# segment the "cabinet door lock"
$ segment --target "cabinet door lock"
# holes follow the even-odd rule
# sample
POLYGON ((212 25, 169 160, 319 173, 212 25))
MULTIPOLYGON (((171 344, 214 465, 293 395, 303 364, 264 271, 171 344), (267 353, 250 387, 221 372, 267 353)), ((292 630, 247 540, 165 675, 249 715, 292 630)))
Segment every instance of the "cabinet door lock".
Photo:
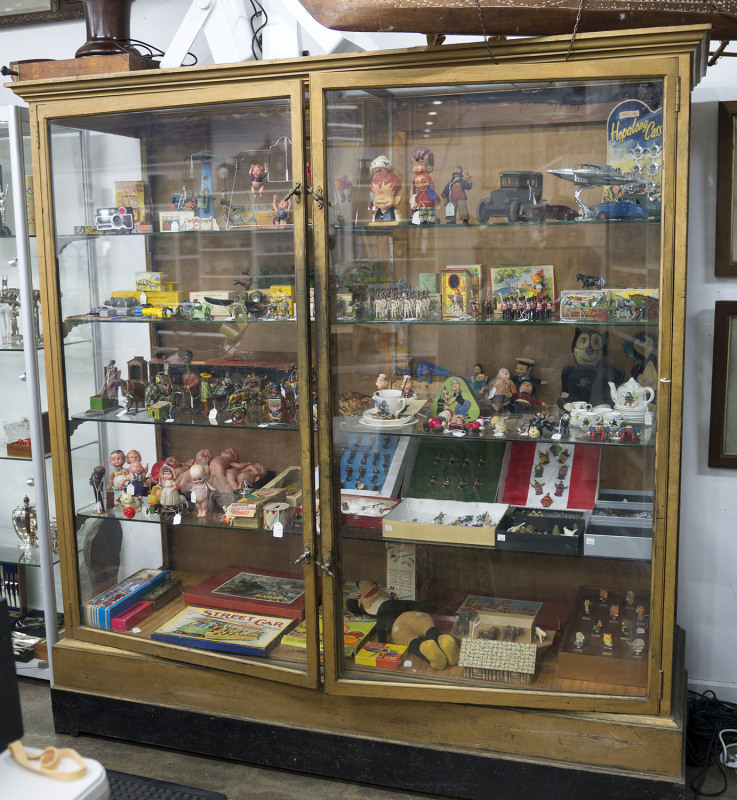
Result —
POLYGON ((295 566, 303 562, 306 564, 309 564, 311 559, 311 549, 308 543, 305 547, 304 551, 295 561, 295 566))
POLYGON ((333 204, 326 200, 324 196, 322 187, 318 186, 316 190, 314 190, 310 187, 306 187, 306 192, 311 195, 317 204, 319 209, 325 208, 326 203, 329 207, 333 204))
POLYGON ((329 577, 335 577, 334 567, 335 565, 333 552, 332 551, 328 553, 323 563, 317 560, 315 561, 316 565, 320 568, 325 575, 329 577))
POLYGON ((301 200, 302 186, 300 182, 296 182, 294 186, 291 190, 285 197, 283 201, 285 202, 294 196, 295 203, 299 204, 301 200))

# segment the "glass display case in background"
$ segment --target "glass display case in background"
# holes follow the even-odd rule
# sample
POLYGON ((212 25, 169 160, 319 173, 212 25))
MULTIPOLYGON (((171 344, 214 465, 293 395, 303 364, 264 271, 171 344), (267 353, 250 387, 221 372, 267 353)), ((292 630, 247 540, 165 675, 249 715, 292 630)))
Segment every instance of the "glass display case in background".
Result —
POLYGON ((330 304, 321 391, 329 398, 331 470, 334 500, 329 535, 340 583, 355 593, 348 611, 376 621, 379 634, 397 654, 391 672, 361 653, 343 656, 334 677, 341 691, 386 691, 386 685, 439 687, 480 703, 479 688, 520 690, 514 701, 528 706, 551 694, 648 699, 656 692, 664 597, 653 592, 665 527, 657 524, 665 504, 665 482, 655 474, 669 459, 669 404, 660 379, 669 361, 658 342, 671 326, 673 247, 663 210, 674 191, 675 116, 661 78, 562 79, 555 75, 545 82, 471 80, 469 69, 457 85, 373 75, 321 80, 324 117, 315 120, 314 141, 324 126, 325 184, 336 189, 325 218, 328 247, 318 250, 326 262, 330 304))
POLYGON ((55 118, 49 128, 54 226, 64 394, 61 398, 67 441, 70 513, 63 516, 81 553, 75 590, 81 635, 121 647, 240 670, 279 669, 285 680, 315 681, 316 653, 279 645, 282 632, 305 617, 308 577, 300 558, 311 542, 310 499, 302 500, 302 466, 312 464, 311 407, 307 368, 310 338, 306 287, 304 198, 293 188, 302 170, 300 107, 295 108, 295 88, 283 85, 252 100, 190 107, 152 107, 146 110, 55 118), (143 617, 121 620, 102 610, 111 585, 115 594, 128 581, 165 585, 143 617), (85 340, 81 347, 66 346, 74 337, 85 340))
POLYGON ((41 320, 28 110, 20 107, 3 107, 0 113, 0 354, 5 380, 1 409, 3 443, 0 447, 0 472, 4 487, 3 519, 0 523, 0 595, 7 599, 14 624, 14 647, 18 674, 49 679, 52 674, 45 648, 56 641, 63 618, 57 616, 57 607, 61 607, 58 543, 48 487, 52 485, 42 326, 41 320), (34 649, 34 643, 45 639, 44 647, 34 649))

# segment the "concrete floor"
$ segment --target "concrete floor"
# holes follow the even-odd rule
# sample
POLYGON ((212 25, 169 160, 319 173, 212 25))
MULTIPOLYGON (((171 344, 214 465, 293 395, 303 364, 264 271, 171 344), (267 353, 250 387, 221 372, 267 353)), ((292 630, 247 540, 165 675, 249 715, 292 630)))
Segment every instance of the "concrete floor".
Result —
MULTIPOLYGON (((72 747, 85 757, 96 759, 108 769, 222 793, 230 800, 281 800, 285 798, 305 800, 454 800, 445 796, 390 790, 367 785, 254 766, 232 761, 215 759, 176 751, 86 735, 75 737, 54 734, 48 682, 20 677, 19 686, 24 727, 23 743, 30 747, 72 747)), ((702 787, 703 797, 721 789, 724 783, 717 769, 712 766, 702 787)), ((737 770, 729 770, 726 793, 719 795, 724 800, 737 800, 737 770)), ((692 800, 696 795, 688 784, 698 777, 698 770, 689 769, 685 798, 692 800)), ((602 800, 620 800, 620 798, 602 798, 602 800)))

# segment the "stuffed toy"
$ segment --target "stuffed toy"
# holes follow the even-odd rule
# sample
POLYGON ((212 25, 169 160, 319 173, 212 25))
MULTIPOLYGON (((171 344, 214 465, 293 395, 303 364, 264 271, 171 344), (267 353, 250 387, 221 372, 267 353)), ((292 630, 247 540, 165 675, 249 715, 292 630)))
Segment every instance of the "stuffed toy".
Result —
POLYGON ((571 403, 583 401, 594 407, 605 405, 611 407, 611 396, 609 382, 619 385, 622 381, 621 373, 606 359, 607 334, 595 330, 581 329, 576 327, 571 349, 575 364, 564 367, 561 373, 561 394, 558 400, 558 406, 569 412, 571 403))
POLYGON ((382 588, 372 581, 363 580, 358 583, 361 594, 359 601, 351 598, 346 601, 346 609, 355 616, 361 615, 373 617, 377 620, 377 637, 379 642, 385 643, 390 632, 393 644, 406 645, 410 651, 429 663, 433 669, 440 670, 457 665, 459 656, 459 648, 454 637, 437 629, 431 616, 426 611, 427 605, 419 602, 394 599, 382 588))

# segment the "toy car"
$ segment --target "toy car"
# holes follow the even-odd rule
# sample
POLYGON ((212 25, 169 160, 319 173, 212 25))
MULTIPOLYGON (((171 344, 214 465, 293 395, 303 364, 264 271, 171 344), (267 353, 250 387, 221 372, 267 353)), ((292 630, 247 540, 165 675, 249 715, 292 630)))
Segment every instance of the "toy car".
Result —
POLYGON ((149 304, 141 306, 135 306, 133 313, 134 316, 146 316, 155 317, 161 319, 171 319, 177 316, 177 310, 164 306, 156 306, 149 304))
POLYGON ((513 222, 517 220, 517 213, 522 205, 536 205, 541 203, 543 174, 539 172, 512 170, 500 172, 500 188, 492 191, 489 197, 481 200, 477 208, 477 218, 480 223, 485 223, 492 217, 505 217, 513 222), (516 202, 514 217, 510 213, 511 205, 516 202))
POLYGON ((609 219, 647 219, 648 215, 645 209, 633 202, 625 201, 618 201, 598 204, 591 209, 593 217, 600 220, 609 219))
POLYGON ((136 304, 135 298, 131 297, 111 297, 105 301, 102 307, 99 307, 100 311, 100 316, 124 316, 129 315, 136 304))
POLYGON ((188 317, 193 320, 197 319, 210 320, 213 318, 212 311, 212 306, 208 303, 193 302, 189 311, 188 317))

